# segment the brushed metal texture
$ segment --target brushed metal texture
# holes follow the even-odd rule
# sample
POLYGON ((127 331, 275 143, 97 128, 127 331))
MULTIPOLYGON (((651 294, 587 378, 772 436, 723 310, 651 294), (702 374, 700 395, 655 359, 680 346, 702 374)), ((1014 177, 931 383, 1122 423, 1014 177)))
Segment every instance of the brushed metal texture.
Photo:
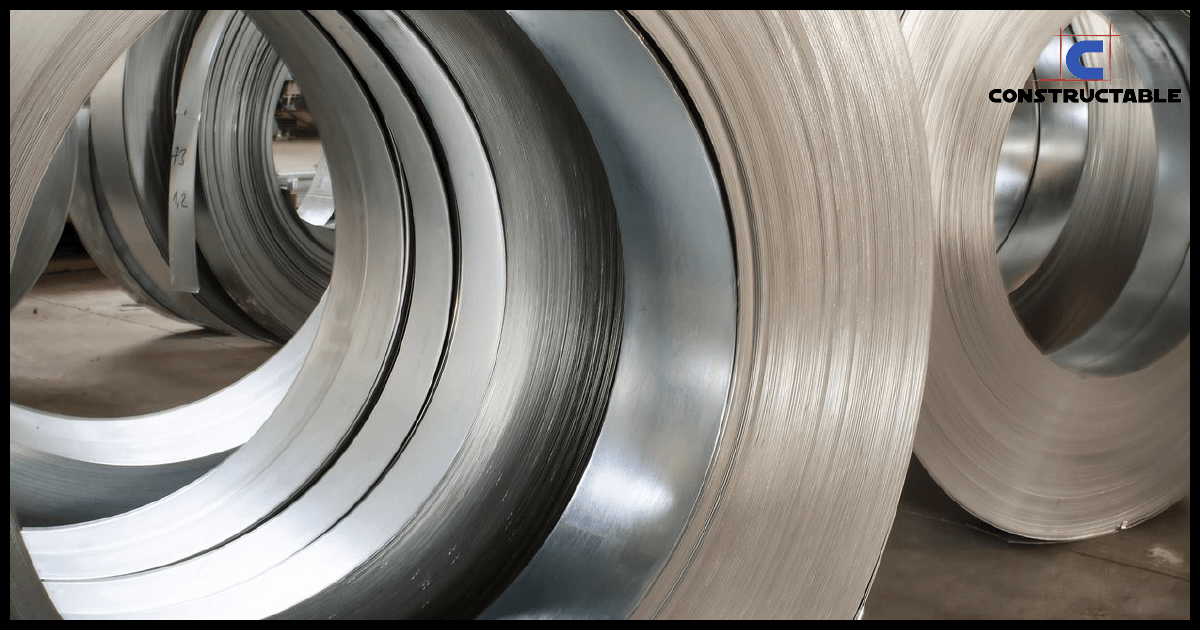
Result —
MULTIPOLYGON (((1088 142, 1091 155, 1064 232, 1049 255, 1076 270, 1058 278, 1079 288, 1074 295, 1090 304, 1041 305, 1046 317, 1076 318, 1073 325, 1087 330, 1072 342, 1044 348, 1015 314, 995 256, 993 183, 1003 134, 1014 105, 991 103, 986 96, 994 88, 1020 88, 1047 40, 1075 18, 1072 12, 905 12, 902 23, 915 68, 924 115, 935 198, 935 294, 928 378, 914 448, 917 457, 946 492, 972 514, 1005 531, 1042 540, 1071 540, 1103 535, 1148 519, 1186 495, 1190 476, 1190 325, 1179 321, 1189 294, 1177 284, 1189 275, 1189 201, 1172 174, 1187 161, 1187 152, 1164 159, 1164 150, 1187 143, 1187 82, 1155 76, 1150 67, 1180 76, 1173 63, 1143 64, 1137 69, 1149 87, 1184 89, 1185 104, 1092 106, 1088 142), (1152 113, 1156 138, 1131 135, 1135 124, 1144 127, 1152 113), (1122 270, 1084 278, 1080 275, 1109 268, 1112 257, 1122 270), (990 73, 974 71, 979 59, 989 60, 990 73), (1075 309, 1089 311, 1081 322, 1075 309), (1108 250, 1084 238, 1087 233, 1108 250), (1084 351, 1085 338, 1095 345, 1084 351)), ((1130 50, 1136 67, 1139 45, 1155 45, 1163 62, 1169 49, 1135 30, 1145 15, 1116 13, 1090 21, 1087 35, 1106 34, 1110 17, 1122 43, 1112 51, 1117 81, 1135 81, 1120 53, 1130 50)), ((1068 299, 1069 294, 1050 293, 1047 300, 1068 299)))

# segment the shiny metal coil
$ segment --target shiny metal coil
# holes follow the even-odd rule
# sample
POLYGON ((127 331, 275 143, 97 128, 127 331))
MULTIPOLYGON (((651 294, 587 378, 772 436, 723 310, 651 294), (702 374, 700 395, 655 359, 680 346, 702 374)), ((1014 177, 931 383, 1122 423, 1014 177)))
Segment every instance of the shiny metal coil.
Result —
POLYGON ((277 339, 288 339, 307 319, 329 282, 333 258, 332 232, 307 225, 280 193, 271 156, 272 131, 278 97, 287 69, 252 21, 236 12, 225 27, 226 33, 202 76, 202 116, 199 121, 198 176, 204 193, 197 209, 198 246, 223 287, 240 307, 277 339))
POLYGON ((633 12, 633 16, 663 53, 695 105, 720 167, 729 209, 738 278, 738 341, 726 417, 710 471, 688 524, 662 572, 635 610, 634 616, 683 617, 852 617, 861 608, 894 516, 916 420, 927 349, 930 246, 928 193, 921 124, 912 98, 908 59, 891 13, 633 12), (843 48, 866 31, 875 37, 870 53, 843 48))
POLYGON ((313 341, 321 308, 288 343, 254 371, 228 387, 198 401, 156 413, 116 418, 71 417, 10 403, 10 505, 23 524, 42 526, 77 523, 116 515, 164 497, 197 479, 247 441, 271 414, 292 383, 313 341))
POLYGON ((103 230, 86 221, 82 238, 91 250, 114 250, 127 259, 115 274, 123 288, 158 309, 187 322, 277 342, 286 341, 306 319, 327 285, 332 261, 332 232, 310 226, 296 216, 279 193, 271 159, 272 111, 287 70, 250 21, 236 12, 177 12, 157 24, 131 50, 124 66, 134 70, 128 75, 114 67, 110 83, 100 86, 96 99, 112 105, 102 111, 97 158, 111 163, 97 181, 103 230), (121 151, 128 148, 132 182, 121 178, 121 151), (208 14, 211 41, 203 48, 190 34, 204 30, 208 14), (127 112, 123 119, 103 112, 117 107, 127 112), (195 293, 202 309, 179 291, 195 293), (152 272, 168 273, 167 287, 152 272))
POLYGON ((198 24, 179 77, 172 138, 170 143, 167 229, 168 233, 168 252, 172 290, 195 293, 199 291, 195 214, 197 209, 196 166, 199 124, 204 110, 202 104, 206 83, 217 47, 223 39, 228 24, 233 15, 231 9, 206 12, 198 24))
MULTIPOLYGON (((238 383, 199 402, 158 413, 128 418, 79 418, 47 413, 17 405, 10 405, 10 491, 12 505, 23 523, 44 525, 73 523, 117 514, 162 497, 193 481, 247 440, 268 417, 297 373, 315 332, 316 322, 261 368, 238 383)), ((61 190, 70 197, 70 209, 84 243, 99 267, 139 301, 171 314, 152 294, 162 295, 162 288, 134 277, 128 267, 142 268, 129 248, 118 249, 108 234, 116 222, 99 211, 92 191, 89 106, 78 114, 55 158, 62 162, 69 146, 74 177, 47 177, 42 188, 61 190)), ((151 42, 170 49, 176 48, 161 31, 166 26, 174 28, 196 17, 183 15, 172 21, 158 23, 150 33, 158 38, 138 41, 139 51, 151 42)), ((158 137, 157 128, 149 129, 146 154, 165 154, 164 140, 158 137)), ((208 79, 208 64, 190 64, 200 68, 199 90, 208 79)), ((151 53, 143 66, 157 67, 151 53)), ((146 179, 155 179, 159 172, 150 168, 146 179)), ((148 90, 136 85, 132 90, 140 95, 148 90)), ((217 23, 218 35, 226 27, 217 23)))
MULTIPOLYGON (((289 12, 248 12, 300 84, 318 121, 337 202, 336 264, 310 346, 287 388, 252 437, 193 482, 156 502, 96 520, 55 527, 24 527, 10 514, 10 616, 90 618, 377 618, 852 617, 861 609, 892 522, 911 447, 925 373, 932 294, 929 174, 911 67, 895 18, 887 12, 289 12), (875 47, 848 46, 864 32, 875 33, 875 47)), ((159 415, 186 417, 282 370, 287 346, 263 368, 214 397, 159 415)), ((85 437, 69 427, 39 447, 79 464, 96 452, 85 437)))
MULTIPOLYGON (((94 85, 113 62, 162 13, 151 11, 76 11, 60 11, 52 20, 34 11, 10 11, 10 275, 18 252, 17 244, 28 215, 35 190, 47 168, 54 148, 94 85), (90 43, 85 52, 80 45, 80 40, 90 43)), ((10 618, 45 618, 58 616, 39 581, 29 578, 34 575, 15 515, 10 509, 10 618)))
POLYGON ((16 306, 23 296, 33 287, 51 259, 62 235, 69 207, 73 203, 79 203, 76 182, 78 159, 77 153, 80 143, 76 135, 81 132, 73 125, 68 127, 52 158, 32 201, 32 209, 22 230, 14 252, 14 263, 10 275, 10 309, 16 306))
MULTIPOLYGON (((1042 103, 1017 103, 1001 149, 1000 164, 996 179, 996 246, 1002 277, 1010 291, 1027 280, 1046 258, 1061 235, 1080 183, 1089 149, 1089 104, 1048 100, 1042 103)), ((1074 36, 1047 43, 1023 88, 1036 89, 1058 84, 1045 81, 1058 76, 1062 57, 1075 42, 1074 36)), ((1091 146, 1091 156, 1112 154, 1113 147, 1091 146)), ((1097 137, 1107 140, 1108 135, 1097 133, 1097 137)))
POLYGON ((272 338, 230 300, 202 259, 197 261, 200 290, 194 293, 174 291, 171 284, 167 234, 171 148, 170 138, 175 118, 177 79, 190 48, 190 41, 201 16, 191 12, 172 12, 150 28, 106 74, 90 93, 93 176, 98 211, 107 236, 142 289, 179 318, 209 328, 264 339, 272 338))
MULTIPOLYGON (((984 521, 1016 535, 1047 540, 1071 540, 1107 534, 1146 520, 1182 498, 1188 492, 1190 461, 1190 205, 1189 18, 1180 12, 1110 11, 1100 15, 1044 12, 915 12, 901 18, 923 104, 935 198, 935 294, 928 378, 914 450, 924 466, 953 499, 984 521), (1015 104, 989 102, 989 90, 1021 88, 1048 42, 1070 23, 1077 38, 1107 34, 1110 21, 1116 37, 1103 39, 1112 56, 1103 85, 1050 83, 1039 87, 1182 89, 1183 103, 1090 103, 1087 114, 1086 149, 1074 194, 1054 195, 1069 210, 1046 235, 1051 245, 1010 295, 1002 250, 997 256, 997 168, 1015 104), (978 72, 978 60, 987 60, 990 72, 978 72)), ((1075 180, 1066 168, 1064 184, 1075 180)))

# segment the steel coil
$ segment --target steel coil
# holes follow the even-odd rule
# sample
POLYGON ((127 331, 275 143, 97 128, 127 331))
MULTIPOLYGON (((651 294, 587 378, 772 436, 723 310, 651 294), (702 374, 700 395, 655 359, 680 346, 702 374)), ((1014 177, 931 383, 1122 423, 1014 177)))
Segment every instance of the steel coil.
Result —
MULTIPOLYGON (((60 12, 52 21, 35 12, 11 11, 10 20, 10 275, 14 266, 18 242, 29 212, 33 195, 49 163, 55 144, 85 101, 91 89, 112 63, 162 13, 153 11, 80 11, 60 12), (85 52, 81 40, 89 44, 85 52)), ((46 618, 59 616, 34 574, 14 513, 10 509, 10 618, 46 618)))
POLYGON ((927 348, 930 246, 923 134, 911 94, 910 68, 891 13, 731 12, 634 12, 637 19, 665 55, 694 102, 720 165, 729 206, 738 274, 738 347, 724 427, 706 484, 672 556, 634 614, 665 617, 853 617, 861 608, 893 518, 915 425, 927 348), (867 31, 875 37, 869 56, 852 43, 867 31))
POLYGON ((644 617, 852 617, 861 609, 887 537, 909 457, 925 373, 932 292, 929 172, 909 62, 895 18, 890 13, 717 12, 249 12, 298 81, 319 122, 337 203, 336 262, 310 351, 273 411, 246 443, 184 489, 135 510, 66 526, 24 528, 10 515, 12 616, 62 615, 73 618, 644 617), (853 43, 865 31, 879 36, 867 51, 853 43))
POLYGON ((250 19, 236 13, 225 27, 226 32, 207 69, 196 78, 203 82, 202 101, 195 104, 205 113, 199 120, 198 175, 203 186, 203 197, 197 210, 198 245, 210 267, 239 306, 278 339, 288 339, 307 318, 328 285, 333 258, 332 232, 307 225, 280 194, 270 151, 275 108, 287 69, 250 19))
POLYGON ((175 119, 176 80, 200 16, 190 12, 173 12, 157 22, 98 83, 90 94, 94 189, 101 222, 110 241, 141 288, 180 319, 210 328, 262 339, 273 338, 233 303, 201 259, 197 262, 201 288, 197 293, 173 291, 170 275, 167 229, 171 143, 167 141, 175 119))
POLYGON ((88 255, 103 274, 137 303, 167 317, 178 319, 178 315, 167 306, 160 302, 144 287, 125 262, 129 255, 128 250, 117 245, 110 237, 96 200, 93 175, 91 144, 91 105, 85 104, 78 112, 73 123, 76 133, 78 161, 73 184, 75 189, 68 215, 88 255))
POLYGON ((198 401, 156 413, 116 418, 81 418, 46 412, 10 402, 10 505, 22 523, 28 526, 64 525, 113 516, 164 497, 197 479, 247 441, 271 414, 292 383, 313 341, 320 312, 320 308, 286 345, 253 372, 228 387, 198 401))
POLYGON ((1078 39, 1105 34, 1113 62, 1105 68, 1117 88, 1181 89, 1182 103, 1091 103, 1088 116, 1087 155, 1069 213, 1050 234, 1053 247, 1010 297, 995 252, 995 182, 999 152, 1015 105, 988 101, 990 90, 1020 89, 1047 41, 1072 20, 1074 14, 1035 12, 905 12, 903 24, 923 102, 935 198, 935 300, 928 380, 914 453, 943 488, 967 510, 996 527, 1025 537, 1067 541, 1113 532, 1145 520, 1182 498, 1189 488, 1190 449, 1189 194, 1188 19, 1181 12, 1114 12, 1079 17, 1074 30, 1078 39), (976 72, 979 59, 989 60, 991 72, 976 72))
POLYGON ((77 126, 71 125, 68 129, 54 153, 47 170, 32 200, 32 208, 14 252, 14 263, 10 276, 10 309, 16 306, 23 296, 33 287, 51 260, 62 234, 70 204, 83 202, 75 198, 77 194, 83 194, 76 187, 79 143, 77 126))
POLYGON ((99 180, 99 223, 85 220, 82 240, 106 262, 101 267, 131 294, 161 312, 203 326, 278 342, 286 341, 308 317, 328 282, 332 256, 332 231, 308 227, 284 201, 277 188, 270 153, 272 117, 286 68, 250 21, 235 12, 178 12, 157 24, 132 48, 124 65, 134 69, 128 76, 116 67, 95 96, 102 107, 98 150, 104 173, 99 180), (131 179, 123 179, 122 150, 127 150, 131 179), (192 33, 206 31, 207 44, 192 40, 192 33), (124 119, 104 112, 117 108, 124 111, 124 119), (190 303, 193 292, 204 308, 190 303))

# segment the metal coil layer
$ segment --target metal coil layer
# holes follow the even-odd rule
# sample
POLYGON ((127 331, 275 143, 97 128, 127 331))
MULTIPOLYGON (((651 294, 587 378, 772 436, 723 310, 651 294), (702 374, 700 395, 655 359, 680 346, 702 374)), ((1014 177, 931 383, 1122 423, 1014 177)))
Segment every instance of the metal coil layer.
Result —
POLYGON ((928 342, 930 238, 923 133, 913 98, 908 59, 892 13, 791 12, 634 12, 634 16, 667 58, 694 102, 720 166, 729 205, 738 274, 738 347, 727 415, 707 481, 677 547, 633 615, 671 617, 852 617, 860 609, 891 526, 915 427, 928 342), (872 33, 871 53, 854 44, 864 33, 872 33))
POLYGON ((198 245, 224 288, 243 310, 279 339, 288 339, 307 318, 328 285, 333 258, 331 231, 307 226, 279 192, 270 151, 275 108, 287 69, 254 24, 242 14, 235 14, 226 28, 226 33, 206 71, 199 77, 204 83, 200 125, 198 176, 203 185, 203 202, 197 210, 198 245))
MULTIPOLYGON (((1060 233, 1042 240, 1050 244, 1044 257, 1009 297, 1028 334, 1043 350, 1052 351, 1079 336, 1101 317, 1130 277, 1146 238, 1154 195, 1156 163, 1155 129, 1149 104, 1117 108, 1093 101, 1089 106, 1087 134, 1080 134, 1088 144, 1072 203, 1065 204, 1060 233)), ((1145 87, 1123 46, 1113 51, 1110 72, 1122 78, 1121 86, 1137 90, 1145 87)), ((1086 13, 1074 19, 1072 26, 1077 33, 1100 33, 1108 31, 1108 20, 1086 13)), ((1109 82, 1083 82, 1084 89, 1106 88, 1109 82)), ((1074 178, 1066 175, 1067 185, 1074 178)))
POLYGON ((102 175, 96 179, 98 207, 82 221, 81 240, 101 261, 101 268, 130 294, 156 310, 191 323, 277 342, 286 341, 306 319, 327 285, 332 257, 332 236, 328 230, 313 231, 288 209, 275 186, 269 150, 271 115, 285 68, 254 27, 240 15, 212 25, 222 45, 217 51, 192 48, 191 34, 200 29, 205 12, 175 12, 151 28, 94 92, 101 111, 95 134, 101 141, 91 149, 99 154, 102 175), (196 142, 172 142, 170 135, 176 118, 199 128, 206 158, 198 163, 196 142), (194 180, 208 180, 211 200, 205 198, 203 187, 194 183, 179 191, 167 185, 167 173, 199 167, 194 180), (191 279, 194 297, 175 289, 175 276, 182 273, 191 279), (183 240, 170 254, 171 222, 183 240), (168 209, 181 215, 168 222, 168 209))
MULTIPOLYGON (((1082 176, 1089 149, 1089 103, 1055 102, 1051 100, 1040 103, 1017 103, 1001 152, 1001 163, 996 180, 996 248, 1003 278, 1010 291, 1024 282, 1038 269, 1061 236, 1082 176)), ((1031 90, 1053 84, 1046 81, 1057 76, 1062 57, 1075 42, 1074 37, 1065 37, 1062 43, 1052 41, 1043 50, 1024 88, 1031 90)), ((1110 154, 1112 147, 1100 149, 1093 145, 1092 156, 1110 154)), ((1098 138, 1108 139, 1108 135, 1096 134, 1098 138)))
POLYGON ((70 205, 80 201, 73 199, 77 189, 76 183, 79 141, 76 136, 79 132, 73 124, 68 129, 54 153, 53 157, 32 201, 32 208, 21 234, 14 256, 14 263, 10 276, 10 309, 16 306, 21 299, 36 283, 50 261, 61 237, 70 205))
MULTIPOLYGON (((315 334, 315 319, 284 348, 253 374, 202 401, 143 416, 115 418, 69 417, 16 405, 10 406, 10 489, 12 508, 26 525, 50 525, 74 523, 113 515, 159 499, 196 479, 248 439, 269 416, 293 380, 315 334)), ((81 238, 100 268, 137 300, 175 317, 151 295, 154 285, 148 289, 127 270, 126 260, 137 266, 137 258, 127 248, 117 251, 95 203, 92 188, 89 135, 90 107, 82 108, 54 158, 61 162, 70 157, 73 177, 47 177, 41 189, 60 190, 69 197, 72 217, 80 227, 81 238)), ((158 127, 136 126, 150 136, 144 141, 148 153, 165 154, 164 142, 157 135, 158 127)), ((187 41, 175 42, 160 33, 164 23, 155 26, 158 46, 173 50, 187 41)), ((196 16, 174 15, 165 25, 177 25, 196 16)), ((200 66, 200 90, 208 76, 208 65, 200 66)), ((132 91, 140 94, 149 90, 135 86, 132 91)), ((34 202, 46 203, 40 191, 34 202)), ((157 178, 152 168, 148 179, 157 178)), ((139 47, 150 45, 139 39, 139 47)))
POLYGON ((96 200, 92 174, 91 129, 91 107, 85 104, 77 114, 73 124, 76 131, 78 161, 73 184, 75 191, 72 196, 68 216, 76 230, 82 244, 97 267, 105 276, 133 298, 136 303, 143 305, 166 317, 179 318, 168 307, 161 303, 143 286, 126 265, 125 260, 129 255, 125 248, 119 249, 110 237, 101 216, 96 200))
POLYGON ((927 160, 904 42, 890 13, 710 12, 321 12, 251 12, 251 17, 300 82, 321 129, 337 204, 337 258, 316 337, 292 385, 254 436, 207 474, 160 501, 98 521, 19 532, 9 518, 13 617, 61 614, 73 618, 440 617, 851 617, 861 609, 890 528, 908 459, 923 384, 932 289, 927 160), (879 36, 871 50, 849 45, 865 31, 879 36))
POLYGON ((928 379, 914 453, 948 494, 967 510, 996 527, 1026 537, 1050 540, 1080 539, 1112 532, 1145 520, 1182 498, 1188 492, 1190 461, 1189 187, 1188 22, 1181 12, 1112 12, 1076 22, 1077 37, 1112 33, 1112 87, 1181 89, 1183 103, 1093 103, 1089 112, 1088 156, 1072 208, 1048 257, 1010 300, 995 253, 994 186, 999 153, 1014 104, 989 102, 990 90, 1020 88, 1047 42, 1074 17, 1071 13, 1025 12, 906 12, 902 19, 924 111, 935 197, 935 298, 928 379), (992 71, 977 72, 979 59, 987 59, 992 71), (1041 280, 1056 288, 1038 293, 1041 280))
POLYGON ((28 526, 64 525, 113 516, 167 496, 210 470, 253 435, 274 410, 294 380, 314 339, 321 307, 289 342, 257 369, 225 389, 192 403, 151 414, 113 418, 84 418, 60 415, 10 403, 10 504, 20 521, 28 526))
MULTIPOLYGON (((62 11, 52 19, 33 11, 10 11, 10 274, 14 266, 18 243, 37 186, 46 170, 57 142, 85 101, 91 89, 123 51, 163 13, 159 11, 92 11, 62 11), (88 42, 86 51, 79 41, 88 42)), ((54 618, 59 616, 37 580, 31 580, 31 566, 14 513, 10 511, 10 618, 54 618)))
MULTIPOLYGON (((331 176, 339 193, 339 256, 321 329, 297 384, 255 438, 208 475, 165 500, 107 521, 41 532, 54 540, 54 560, 38 567, 44 578, 67 574, 71 548, 108 557, 112 562, 81 562, 73 569, 122 577, 50 583, 61 611, 84 616, 152 611, 167 615, 202 605, 201 596, 241 582, 239 604, 216 608, 219 615, 254 616, 282 611, 326 588, 339 572, 296 572, 285 559, 310 563, 340 537, 357 543, 356 553, 337 543, 343 567, 364 563, 401 530, 366 536, 361 521, 390 524, 416 538, 398 548, 450 561, 440 583, 452 594, 486 599, 500 572, 516 570, 511 553, 537 539, 578 475, 579 459, 593 439, 611 380, 612 349, 618 341, 620 263, 604 261, 619 253, 602 169, 588 165, 586 133, 564 94, 554 97, 553 74, 496 18, 447 15, 434 21, 460 42, 479 42, 474 62, 528 70, 484 73, 486 81, 526 77, 524 89, 503 92, 494 83, 476 91, 489 107, 476 106, 483 134, 500 165, 492 192, 478 186, 491 170, 481 141, 441 149, 448 160, 445 182, 421 122, 386 64, 369 62, 377 53, 335 13, 322 17, 341 39, 337 48, 309 17, 289 14, 262 17, 280 38, 303 36, 277 45, 302 83, 328 87, 309 102, 338 141, 327 144, 331 176), (499 513, 511 501, 508 519, 413 513, 425 496, 443 496, 444 509, 499 513), (446 558, 445 546, 421 544, 430 535, 464 537, 457 556, 446 558), (271 581, 300 575, 316 588, 280 589, 271 581), (225 581, 196 581, 194 571, 219 564, 225 581), (150 567, 159 586, 148 594, 134 566, 150 567), (71 536, 109 538, 108 549, 69 543, 71 536), (369 92, 335 50, 359 60, 369 92), (453 193, 456 228, 452 232, 445 186, 453 193), (245 597, 245 589, 270 591, 271 597, 245 597), (409 518, 371 513, 408 509, 409 518), (181 591, 169 586, 176 578, 193 585, 181 591), (460 589, 463 580, 481 580, 477 588, 460 589), (228 554, 254 561, 229 564, 228 554), (536 97, 542 109, 520 103, 536 97), (440 380, 456 386, 431 389, 440 380)), ((412 595, 375 604, 401 607, 392 614, 454 614, 453 600, 425 601, 433 585, 404 578, 412 595)), ((428 52, 423 83, 438 82, 441 98, 459 99, 428 52)), ((458 110, 457 132, 475 133, 460 99, 436 104, 458 110)), ((397 28, 408 28, 393 15, 382 15, 397 28)), ((423 43, 411 34, 405 40, 422 51, 423 43)), ((382 614, 378 609, 360 608, 360 615, 382 614)), ((31 544, 39 537, 36 529, 25 532, 31 544)))
POLYGON ((264 339, 273 339, 229 299, 202 259, 197 261, 201 288, 196 294, 172 290, 168 252, 167 223, 171 153, 170 132, 174 125, 177 78, 200 16, 191 12, 173 12, 164 17, 130 48, 123 61, 116 63, 90 93, 93 177, 99 214, 108 237, 143 290, 181 319, 209 328, 264 339))
POLYGON ((61 136, 95 84, 111 65, 164 12, 158 11, 63 11, 54 22, 33 11, 10 11, 10 247, 10 273, 13 268, 19 240, 35 192, 61 136), (62 103, 61 107, 56 106, 47 111, 47 103, 62 103), (102 43, 96 39, 101 33, 106 37, 102 43))

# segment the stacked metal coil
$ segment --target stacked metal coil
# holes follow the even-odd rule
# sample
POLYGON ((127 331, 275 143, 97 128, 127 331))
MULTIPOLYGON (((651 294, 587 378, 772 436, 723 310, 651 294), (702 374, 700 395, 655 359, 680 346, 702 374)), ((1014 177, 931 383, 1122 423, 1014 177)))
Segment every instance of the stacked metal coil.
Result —
POLYGON ((909 101, 879 96, 908 83, 902 43, 890 15, 621 13, 262 13, 251 15, 301 83, 319 120, 338 203, 337 262, 315 340, 291 387, 256 434, 208 474, 160 501, 98 521, 11 533, 13 584, 26 589, 36 574, 65 616, 665 616, 699 614, 710 616, 852 616, 862 603, 892 519, 915 421, 928 309, 926 194, 923 154, 910 141, 922 132, 909 101), (886 33, 881 73, 797 72, 798 66, 845 69, 840 45, 866 27, 886 33), (707 565, 735 558, 725 597, 711 597, 707 565), (761 562, 796 576, 791 587, 752 575, 761 562), (867 100, 873 116, 852 115, 839 104, 850 95, 867 100), (758 79, 735 70, 768 52, 758 79), (37 573, 21 561, 27 542, 37 573))
POLYGON ((195 292, 174 290, 168 247, 169 176, 172 157, 170 137, 176 111, 177 79, 185 62, 200 15, 193 12, 176 12, 166 15, 129 49, 123 60, 112 67, 90 93, 91 123, 92 178, 101 231, 92 231, 87 221, 79 234, 89 250, 113 251, 136 284, 133 293, 150 295, 150 305, 180 318, 209 328, 264 339, 273 338, 233 302, 201 259, 198 263, 199 285, 195 292))
MULTIPOLYGON (((311 319, 306 330, 281 329, 247 304, 268 303, 267 296, 234 302, 226 293, 227 277, 217 284, 206 270, 202 304, 193 303, 187 292, 172 291, 178 260, 167 256, 169 236, 166 198, 181 195, 196 200, 194 185, 184 192, 176 191, 175 166, 183 151, 173 150, 170 128, 176 113, 204 108, 198 101, 209 81, 217 85, 206 92, 219 95, 224 77, 210 72, 214 66, 240 65, 198 50, 206 36, 211 50, 221 41, 243 44, 246 37, 225 32, 244 23, 227 13, 176 12, 153 26, 108 73, 92 94, 108 115, 102 123, 94 126, 89 105, 77 114, 34 201, 42 211, 35 220, 61 222, 68 207, 86 248, 101 269, 139 302, 188 322, 229 330, 207 305, 219 304, 230 321, 241 321, 244 334, 291 341, 265 365, 234 385, 193 404, 146 415, 98 419, 50 413, 15 404, 10 404, 10 492, 12 504, 23 523, 34 525, 67 524, 110 516, 159 499, 197 479, 250 437, 269 416, 293 380, 314 338, 318 318, 307 318, 317 302, 302 305, 298 317, 311 319), (153 281, 144 270, 161 266, 170 262, 172 287, 153 281), (153 239, 133 248, 125 237, 139 230, 153 239), (130 178, 113 175, 127 172, 121 161, 128 150, 130 178), (105 162, 101 176, 93 180, 93 163, 105 162), (93 158, 93 136, 102 144, 93 158), (122 80, 126 67, 137 80, 122 80), (170 192, 166 190, 168 170, 172 177, 170 192), (52 197, 69 195, 69 204, 52 197), (155 112, 142 117, 128 112, 155 112)), ((216 109, 203 119, 210 128, 219 115, 225 130, 248 126, 259 132, 269 106, 228 113, 216 109)), ((197 244, 220 243, 232 248, 259 232, 235 231, 223 242, 210 226, 197 244)), ((278 93, 282 64, 273 52, 257 63, 268 69, 267 89, 278 93)), ((45 263, 45 257, 25 254, 14 269, 31 278, 45 263)), ((222 148, 227 156, 240 150, 261 159, 263 146, 222 148)), ((228 260, 214 256, 225 249, 208 247, 207 261, 225 262, 218 270, 229 269, 228 260)), ((295 268, 318 256, 310 253, 285 257, 295 268)), ((271 210, 279 192, 267 188, 262 206, 271 210)), ((260 52, 266 45, 252 28, 248 39, 260 52)), ((11 292, 16 300, 33 284, 31 280, 11 292)), ((237 76, 238 86, 262 87, 263 81, 245 83, 237 76)), ((264 181, 275 182, 270 173, 257 174, 264 181)), ((317 298, 325 286, 318 278, 317 298)), ((210 178, 210 189, 222 184, 210 178)))
POLYGON ((1189 17, 1181 12, 1110 11, 1101 15, 1028 12, 905 12, 902 21, 921 91, 935 192, 936 288, 929 376, 914 452, 944 490, 970 512, 1000 529, 1032 539, 1067 540, 1092 537, 1133 526, 1175 503, 1188 492, 1190 461, 1190 372, 1189 17), (1031 187, 1033 228, 1015 236, 1028 243, 1014 273, 1006 273, 1006 245, 996 252, 993 181, 1014 104, 988 101, 989 91, 1020 88, 1046 45, 1070 21, 1075 39, 1102 39, 1112 60, 1092 60, 1114 83, 1040 84, 1040 88, 1147 90, 1180 90, 1182 102, 1136 103, 1092 100, 1083 126, 1087 135, 1054 133, 1040 139, 1036 176, 1049 175, 1062 192, 1048 197, 1031 187), (977 58, 990 60, 993 72, 974 72, 977 58), (1054 162, 1041 173, 1043 154, 1054 162))
POLYGON ((78 172, 77 166, 79 162, 78 148, 80 144, 78 134, 86 132, 86 127, 82 130, 73 124, 67 130, 55 151, 32 202, 31 220, 24 227, 13 251, 13 260, 21 263, 13 265, 10 275, 10 309, 16 306, 23 296, 33 287, 51 259, 63 231, 69 207, 73 204, 85 203, 82 197, 83 189, 74 183, 84 178, 78 172))
POLYGON ((276 102, 289 71, 250 19, 239 13, 232 13, 223 24, 224 33, 211 59, 194 80, 202 82, 201 98, 195 104, 200 112, 196 170, 202 193, 196 209, 197 246, 225 290, 240 308, 277 339, 288 339, 305 322, 327 287, 333 260, 333 231, 308 225, 280 193, 273 163, 271 142, 276 102))
POLYGON ((280 343, 291 337, 313 309, 327 285, 332 258, 332 236, 329 230, 311 231, 279 195, 272 166, 269 126, 286 68, 245 17, 227 12, 175 12, 151 28, 93 91, 92 149, 101 172, 95 180, 97 207, 80 210, 81 238, 105 271, 142 302, 183 321, 280 343), (189 277, 186 286, 178 285, 177 273, 189 277), (176 232, 183 242, 172 245, 176 232))
MULTIPOLYGON (((65 419, 11 413, 10 608, 14 617, 129 618, 377 618, 850 617, 861 611, 892 520, 915 434, 917 455, 952 497, 989 522, 1024 536, 1060 539, 1094 535, 1150 517, 1186 492, 1188 373, 1186 188, 1177 180, 1187 133, 1186 107, 1135 111, 1040 107, 1011 123, 1013 106, 990 103, 985 92, 1038 80, 1046 36, 1070 14, 929 15, 876 13, 627 11, 620 12, 258 11, 231 17, 211 60, 197 133, 196 297, 165 290, 171 237, 165 164, 180 142, 150 142, 167 160, 138 155, 148 117, 124 115, 124 153, 103 164, 100 210, 134 198, 143 218, 101 223, 125 275, 176 316, 265 338, 298 337, 260 370, 207 400, 152 416, 111 421, 91 434, 65 419), (272 191, 264 112, 277 94, 284 60, 318 119, 337 205, 336 257, 323 306, 299 326, 320 295, 330 249, 272 191), (1001 79, 973 75, 957 65, 984 55, 1002 65, 1001 79), (130 490, 129 476, 150 472, 158 485, 130 490), (1081 273, 1107 251, 1104 278, 1081 273), (863 31, 877 35, 868 50, 855 44, 863 31)), ((127 112, 166 111, 190 31, 216 14, 169 14, 129 56, 161 70, 158 87, 91 83, 149 18, 119 22, 76 16, 88 46, 30 50, 21 35, 54 31, 34 13, 14 13, 11 243, 18 241, 30 207, 18 180, 44 168, 65 110, 122 96, 127 112), (70 96, 38 119, 40 70, 71 62, 83 71, 62 81, 70 96)), ((1163 16, 1113 13, 1118 28, 1186 57, 1186 37, 1163 16)), ((1113 66, 1161 84, 1148 49, 1113 66)), ((1074 24, 1080 40, 1099 30, 1087 15, 1074 24)))

